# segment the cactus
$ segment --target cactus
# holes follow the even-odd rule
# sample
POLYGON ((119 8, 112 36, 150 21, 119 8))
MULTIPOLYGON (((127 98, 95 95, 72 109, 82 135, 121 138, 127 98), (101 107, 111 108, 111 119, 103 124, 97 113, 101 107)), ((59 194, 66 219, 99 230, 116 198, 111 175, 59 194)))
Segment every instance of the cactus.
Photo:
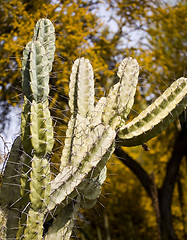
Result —
POLYGON ((60 172, 53 180, 47 155, 52 152, 54 141, 52 121, 48 107, 49 81, 49 76, 54 58, 55 42, 54 27, 48 19, 40 19, 36 25, 32 42, 28 43, 23 52, 22 70, 24 101, 21 117, 21 137, 16 138, 7 162, 0 194, 0 217, 2 226, 0 235, 1 239, 43 239, 50 240, 55 238, 67 240, 70 238, 75 219, 80 207, 89 208, 94 206, 101 192, 101 187, 106 177, 106 163, 115 149, 115 145, 130 146, 142 144, 163 131, 187 106, 187 78, 181 78, 176 81, 151 105, 137 117, 129 123, 124 123, 133 105, 138 80, 139 68, 137 61, 130 57, 123 60, 118 69, 117 75, 120 80, 110 90, 107 97, 102 97, 95 105, 94 96, 94 76, 92 67, 88 59, 81 58, 76 60, 73 65, 69 86, 69 104, 71 115, 68 125, 61 161, 60 172))

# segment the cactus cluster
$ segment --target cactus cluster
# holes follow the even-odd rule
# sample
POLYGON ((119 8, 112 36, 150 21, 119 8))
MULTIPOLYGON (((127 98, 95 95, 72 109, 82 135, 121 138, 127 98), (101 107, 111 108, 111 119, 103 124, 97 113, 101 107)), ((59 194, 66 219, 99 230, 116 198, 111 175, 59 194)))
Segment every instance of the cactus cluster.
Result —
POLYGON ((101 192, 101 187, 106 177, 106 163, 115 149, 115 145, 130 146, 142 144, 162 131, 187 107, 187 79, 182 77, 173 83, 158 99, 131 122, 126 125, 125 121, 133 105, 139 73, 138 62, 130 57, 123 60, 118 69, 117 75, 119 80, 110 90, 107 97, 102 97, 96 104, 94 98, 94 76, 92 67, 88 59, 78 58, 73 64, 69 87, 69 104, 71 115, 68 125, 64 146, 62 153, 60 171, 58 175, 53 179, 48 158, 48 154, 52 152, 54 141, 52 121, 48 107, 49 83, 49 76, 54 58, 55 44, 55 30, 49 19, 41 19, 36 24, 32 41, 28 43, 23 52, 22 71, 24 100, 21 118, 21 137, 16 138, 9 156, 4 174, 0 195, 0 239, 44 239, 48 240, 57 239, 69 240, 79 207, 90 208, 94 206, 101 192))

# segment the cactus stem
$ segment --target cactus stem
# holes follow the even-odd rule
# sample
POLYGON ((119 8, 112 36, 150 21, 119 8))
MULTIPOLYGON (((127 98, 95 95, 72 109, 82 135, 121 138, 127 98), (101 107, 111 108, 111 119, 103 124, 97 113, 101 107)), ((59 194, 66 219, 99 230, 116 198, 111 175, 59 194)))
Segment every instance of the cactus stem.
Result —
POLYGON ((129 123, 124 124, 133 105, 139 71, 139 66, 136 60, 130 57, 123 60, 118 69, 117 74, 119 81, 111 88, 107 97, 102 97, 95 106, 94 73, 89 60, 82 58, 77 59, 73 64, 69 87, 69 108, 71 115, 66 133, 59 174, 53 179, 54 173, 51 173, 51 165, 47 155, 52 153, 55 139, 53 130, 52 119, 49 109, 49 81, 55 50, 55 32, 53 24, 47 19, 40 19, 34 29, 33 40, 27 44, 23 51, 22 66, 22 71, 24 99, 23 110, 21 116, 22 121, 21 125, 22 137, 15 140, 5 172, 5 181, 2 186, 3 190, 0 195, 3 209, 9 206, 7 215, 9 216, 7 226, 7 239, 39 240, 43 238, 43 224, 49 220, 54 219, 44 238, 45 240, 60 239, 69 239, 72 231, 73 222, 80 207, 89 208, 94 206, 101 192, 101 186, 106 178, 106 162, 111 156, 115 148, 115 144, 130 146, 141 144, 158 134, 186 108, 187 102, 186 94, 187 90, 187 79, 181 78, 171 85, 168 90, 142 113, 129 123), (14 191, 19 187, 20 191, 14 191), (13 213, 15 217, 11 219, 13 213), (22 140, 23 152, 21 145, 22 140))

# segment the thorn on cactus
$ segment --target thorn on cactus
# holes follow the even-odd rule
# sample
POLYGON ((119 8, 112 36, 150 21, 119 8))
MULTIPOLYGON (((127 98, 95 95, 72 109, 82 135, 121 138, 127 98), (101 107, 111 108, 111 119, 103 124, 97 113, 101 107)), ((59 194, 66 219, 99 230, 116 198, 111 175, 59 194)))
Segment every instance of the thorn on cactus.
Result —
POLYGON ((95 105, 94 73, 90 61, 84 58, 77 59, 73 65, 69 85, 69 105, 71 116, 67 128, 65 142, 60 161, 60 171, 54 178, 49 156, 53 153, 54 139, 53 123, 49 108, 49 76, 54 58, 55 46, 55 32, 53 24, 47 19, 40 19, 34 29, 33 40, 27 44, 23 51, 22 70, 24 101, 21 117, 22 121, 21 126, 22 136, 16 139, 12 148, 4 175, 4 181, 1 189, 0 200, 3 214, 7 215, 6 238, 27 239, 43 239, 48 240, 55 239, 70 238, 73 226, 73 222, 80 207, 89 208, 94 206, 101 192, 101 187, 107 175, 106 163, 114 151, 116 145, 128 146, 141 145, 147 152, 148 148, 146 142, 168 126, 170 122, 177 118, 187 105, 187 78, 181 78, 175 81, 157 100, 130 122, 126 124, 125 122, 134 102, 134 98, 139 72, 139 66, 136 60, 130 57, 123 60, 119 66, 117 73, 119 81, 110 90, 108 96, 101 98, 95 105), (15 182, 19 189, 15 191, 15 184, 10 176, 15 176, 15 182), (15 219, 11 219, 12 213, 16 214, 15 219), (14 194, 12 199, 10 196, 10 192, 14 194), (50 226, 44 229, 49 222, 50 226))

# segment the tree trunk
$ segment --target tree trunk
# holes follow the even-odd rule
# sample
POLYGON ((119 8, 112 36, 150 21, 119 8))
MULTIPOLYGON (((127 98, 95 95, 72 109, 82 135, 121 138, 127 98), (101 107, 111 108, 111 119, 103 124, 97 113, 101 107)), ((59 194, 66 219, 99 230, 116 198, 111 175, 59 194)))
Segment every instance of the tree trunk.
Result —
POLYGON ((167 164, 166 175, 162 186, 160 190, 159 188, 159 200, 161 219, 161 224, 160 226, 162 234, 162 240, 177 240, 172 224, 171 206, 172 202, 172 197, 175 184, 177 181, 177 177, 179 173, 179 169, 181 161, 184 156, 186 156, 187 150, 187 136, 185 128, 179 133, 179 134, 175 141, 171 158, 167 164))
POLYGON ((131 169, 131 170, 137 177, 145 189, 149 197, 151 198, 153 207, 155 212, 157 224, 158 234, 158 240, 161 240, 161 228, 160 230, 161 223, 161 219, 159 203, 158 194, 158 190, 154 180, 154 174, 149 175, 141 166, 139 163, 134 160, 125 152, 120 148, 116 148, 114 154, 115 152, 116 157, 129 168, 131 169))

